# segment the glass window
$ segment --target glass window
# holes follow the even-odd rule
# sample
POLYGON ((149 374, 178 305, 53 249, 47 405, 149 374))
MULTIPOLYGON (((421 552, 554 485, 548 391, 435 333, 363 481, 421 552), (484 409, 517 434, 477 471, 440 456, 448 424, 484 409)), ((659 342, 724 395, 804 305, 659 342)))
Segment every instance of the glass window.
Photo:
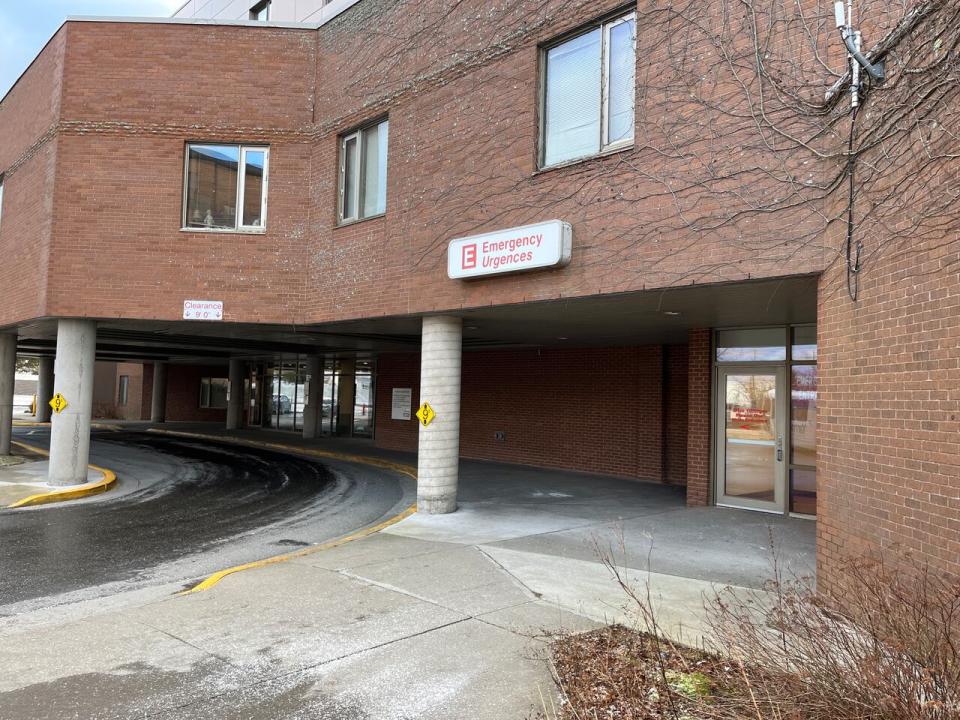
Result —
POLYGON ((817 486, 815 469, 790 469, 790 512, 812 515, 816 515, 817 486))
POLYGON ((389 124, 385 120, 379 123, 349 134, 341 139, 340 205, 339 213, 341 221, 357 220, 382 214, 386 211, 386 194, 389 124))
POLYGON ((792 359, 795 361, 815 361, 817 358, 817 333, 816 326, 800 326, 792 328, 792 359))
POLYGON ((632 142, 634 131, 635 71, 635 15, 631 14, 604 24, 548 49, 545 54, 545 80, 543 110, 543 165, 547 166, 594 155, 607 148, 632 142))
POLYGON ((794 365, 791 369, 791 464, 816 466, 816 429, 817 407, 817 367, 813 365, 794 365))
POLYGON ((271 4, 270 0, 265 0, 251 7, 249 14, 249 18, 250 20, 267 22, 270 18, 270 8, 271 4))
POLYGON ((717 354, 716 358, 718 362, 755 362, 782 361, 786 360, 786 335, 785 328, 760 328, 752 329, 722 330, 717 332, 717 354))
POLYGON ((234 145, 192 145, 188 146, 183 227, 190 228, 217 230, 262 229, 265 225, 269 149, 264 147, 246 147, 234 145))
POLYGON ((227 406, 227 398, 229 390, 229 382, 227 378, 201 378, 200 408, 219 409, 225 409, 227 406))
POLYGON ((118 401, 118 405, 122 406, 126 406, 128 402, 129 386, 129 376, 121 376, 119 378, 118 401))
POLYGON ((0 174, 0 223, 2 223, 3 201, 4 177, 0 174))

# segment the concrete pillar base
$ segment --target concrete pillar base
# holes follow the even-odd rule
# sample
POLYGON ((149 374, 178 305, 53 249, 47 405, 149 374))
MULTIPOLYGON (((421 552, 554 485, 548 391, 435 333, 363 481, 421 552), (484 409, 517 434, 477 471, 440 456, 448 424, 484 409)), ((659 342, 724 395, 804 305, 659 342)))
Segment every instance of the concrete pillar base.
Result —
POLYGON ((437 415, 429 426, 419 428, 418 479, 418 511, 430 514, 442 514, 454 512, 457 508, 457 495, 459 459, 460 401, 462 349, 462 319, 453 317, 441 316, 423 317, 421 356, 421 373, 420 404, 428 402, 437 415))
POLYGON ((61 319, 58 324, 57 347, 55 366, 55 393, 61 393, 67 402, 66 408, 59 414, 52 415, 48 482, 59 487, 87 482, 96 348, 96 322, 87 320, 61 319))

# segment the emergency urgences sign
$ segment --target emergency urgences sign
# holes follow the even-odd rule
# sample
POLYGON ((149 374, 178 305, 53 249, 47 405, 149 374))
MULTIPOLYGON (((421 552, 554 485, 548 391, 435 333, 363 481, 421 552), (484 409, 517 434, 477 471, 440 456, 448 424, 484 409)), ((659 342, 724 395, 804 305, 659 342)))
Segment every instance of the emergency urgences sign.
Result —
POLYGON ((542 223, 452 240, 448 246, 448 278, 461 279, 563 266, 569 263, 572 249, 572 226, 557 219, 542 223))

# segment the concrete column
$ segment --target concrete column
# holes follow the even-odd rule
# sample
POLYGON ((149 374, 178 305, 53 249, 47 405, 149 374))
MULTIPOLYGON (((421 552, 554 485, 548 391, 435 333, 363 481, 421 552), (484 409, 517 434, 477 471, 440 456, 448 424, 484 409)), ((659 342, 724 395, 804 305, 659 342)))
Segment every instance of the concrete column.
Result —
POLYGON ((243 423, 244 397, 245 362, 239 358, 230 358, 228 375, 229 381, 229 394, 227 406, 226 430, 235 430, 240 429, 243 423))
POLYGON ((418 463, 418 510, 432 515, 456 511, 459 459, 460 402, 462 341, 462 321, 458 318, 442 316, 423 317, 422 335, 420 403, 428 402, 437 414, 430 426, 420 425, 418 463))
POLYGON ((52 411, 49 403, 53 396, 54 378, 54 358, 50 357, 42 357, 39 359, 37 399, 37 403, 35 420, 39 422, 49 422, 51 417, 52 411))
POLYGON ((151 423, 164 423, 166 420, 166 408, 168 366, 167 362, 157 361, 153 365, 153 380, 151 400, 151 423))
POLYGON ((307 373, 310 378, 307 391, 303 420, 303 439, 313 439, 319 436, 322 417, 323 377, 323 364, 321 356, 309 356, 307 362, 307 373))
POLYGON ((52 419, 48 479, 51 485, 61 486, 85 483, 87 479, 89 456, 90 431, 94 385, 94 369, 96 349, 96 322, 88 320, 61 319, 58 324, 57 347, 55 366, 55 391, 63 395, 67 402, 67 407, 59 414, 54 414, 52 419))
POLYGON ((12 425, 17 353, 17 335, 12 333, 1 333, 0 338, 0 455, 9 455, 11 451, 12 425))
POLYGON ((336 434, 348 436, 352 434, 355 391, 355 373, 356 361, 352 360, 341 360, 337 392, 337 400, 338 414, 336 426, 336 434))

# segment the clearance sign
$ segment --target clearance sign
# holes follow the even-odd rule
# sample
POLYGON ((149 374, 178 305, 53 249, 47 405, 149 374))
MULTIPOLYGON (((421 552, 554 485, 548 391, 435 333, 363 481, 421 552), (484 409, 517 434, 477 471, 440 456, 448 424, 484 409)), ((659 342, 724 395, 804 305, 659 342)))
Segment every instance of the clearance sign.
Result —
POLYGON ((448 278, 461 279, 563 266, 570 262, 572 243, 572 227, 559 219, 548 222, 452 240, 448 247, 448 278))

